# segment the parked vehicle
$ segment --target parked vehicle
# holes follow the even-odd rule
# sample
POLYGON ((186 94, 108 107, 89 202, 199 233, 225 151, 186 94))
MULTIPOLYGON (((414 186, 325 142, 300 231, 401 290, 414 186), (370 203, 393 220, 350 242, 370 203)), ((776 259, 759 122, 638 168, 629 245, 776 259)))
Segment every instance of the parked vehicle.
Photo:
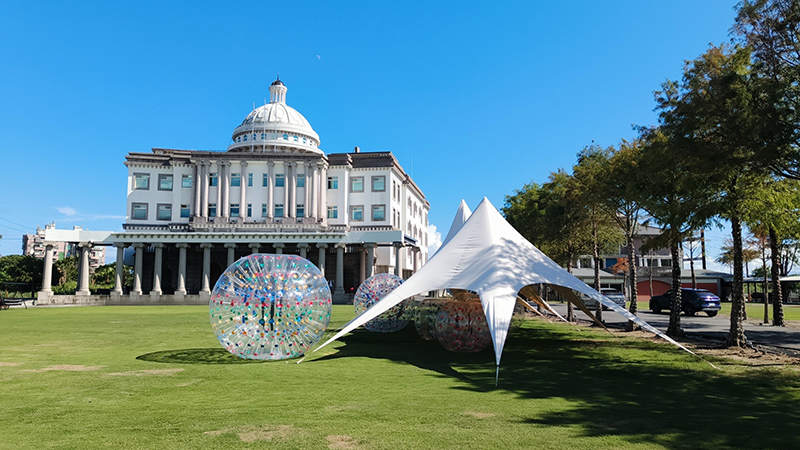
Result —
MULTIPOLYGON (((626 302, 624 294, 613 288, 601 288, 600 292, 607 298, 615 303, 620 307, 625 308, 626 302)), ((590 309, 596 309, 596 301, 588 297, 584 297, 583 300, 585 305, 590 309)), ((609 310, 610 308, 603 306, 603 310, 609 310)))
MULTIPOLYGON (((721 307, 720 298, 707 290, 703 289, 699 289, 681 288, 681 297, 682 311, 687 315, 694 315, 698 312, 703 311, 710 317, 716 316, 721 307)), ((650 298, 650 310, 655 313, 659 313, 663 310, 671 310, 672 294, 671 290, 661 295, 650 298)))

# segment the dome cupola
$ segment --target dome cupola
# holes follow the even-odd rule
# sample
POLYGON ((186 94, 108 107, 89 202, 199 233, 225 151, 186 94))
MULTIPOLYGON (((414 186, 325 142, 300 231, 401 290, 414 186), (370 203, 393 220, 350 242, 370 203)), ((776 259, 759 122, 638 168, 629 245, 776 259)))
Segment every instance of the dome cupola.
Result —
POLYGON ((270 102, 253 110, 234 131, 232 138, 233 142, 228 147, 228 152, 287 153, 309 153, 324 154, 319 148, 319 137, 302 114, 286 104, 286 95, 287 89, 283 82, 278 79, 269 86, 270 96, 270 102))

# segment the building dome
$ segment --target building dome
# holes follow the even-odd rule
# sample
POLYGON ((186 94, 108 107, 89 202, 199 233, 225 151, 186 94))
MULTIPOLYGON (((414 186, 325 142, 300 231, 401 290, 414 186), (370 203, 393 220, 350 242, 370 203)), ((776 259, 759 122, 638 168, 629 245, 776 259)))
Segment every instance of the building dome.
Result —
POLYGON ((319 137, 302 114, 285 103, 287 87, 278 79, 269 86, 270 102, 253 110, 234 131, 232 138, 233 142, 228 148, 228 152, 296 153, 301 152, 308 152, 318 154, 324 154, 319 148, 319 137))

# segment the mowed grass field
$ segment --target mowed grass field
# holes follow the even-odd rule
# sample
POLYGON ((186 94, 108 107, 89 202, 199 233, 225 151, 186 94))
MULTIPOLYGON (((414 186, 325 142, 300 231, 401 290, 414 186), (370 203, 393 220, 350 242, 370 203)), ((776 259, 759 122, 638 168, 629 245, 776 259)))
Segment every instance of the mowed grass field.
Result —
MULTIPOLYGON (((752 320, 763 320, 764 314, 764 303, 748 302, 746 305, 748 318, 752 320)), ((789 305, 783 304, 784 320, 800 321, 800 305, 789 305)), ((722 308, 720 313, 730 315, 732 302, 722 302, 721 304, 722 308)), ((773 305, 769 304, 769 320, 773 321, 773 305)))
MULTIPOLYGON (((178 307, 102 307, 14 309, 0 312, 0 449, 127 449, 223 449, 254 448, 289 449, 754 449, 800 448, 800 374, 795 366, 745 366, 730 360, 712 360, 719 369, 657 340, 603 332, 579 326, 530 320, 509 335, 503 356, 499 386, 495 387, 494 355, 490 349, 476 354, 456 354, 417 337, 412 324, 397 334, 377 334, 359 330, 301 362, 250 362, 231 356, 218 344, 209 324, 207 307, 178 307)), ((331 329, 337 329, 353 316, 352 306, 335 306, 331 329)))

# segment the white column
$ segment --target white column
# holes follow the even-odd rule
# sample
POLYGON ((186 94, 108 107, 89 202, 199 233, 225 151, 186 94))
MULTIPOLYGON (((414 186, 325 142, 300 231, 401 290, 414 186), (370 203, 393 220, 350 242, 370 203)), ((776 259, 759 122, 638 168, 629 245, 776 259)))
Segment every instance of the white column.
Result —
MULTIPOLYGON (((323 164, 319 171, 319 179, 318 194, 319 198, 318 205, 318 217, 322 218, 326 218, 327 196, 326 194, 327 190, 327 171, 323 164)), ((347 211, 342 211, 341 214, 347 214, 347 211)), ((347 186, 343 187, 347 189, 347 186)))
POLYGON ((222 161, 219 163, 218 186, 220 194, 220 204, 218 204, 218 211, 222 211, 220 215, 226 222, 230 216, 230 163, 227 161, 222 161))
POLYGON ((201 192, 199 176, 200 174, 199 166, 200 162, 195 162, 193 166, 192 175, 192 188, 193 196, 191 216, 200 216, 201 192))
POLYGON ((366 248, 360 248, 359 251, 359 284, 363 284, 366 279, 366 248))
POLYGON ((45 294, 49 294, 52 293, 51 285, 52 279, 53 256, 54 252, 54 246, 51 244, 45 244, 45 254, 43 264, 43 272, 41 292, 45 294))
POLYGON ((307 174, 310 173, 310 179, 307 175, 306 186, 306 192, 308 193, 309 201, 307 204, 307 209, 309 212, 309 217, 314 218, 319 217, 317 209, 318 198, 318 194, 316 190, 317 180, 317 172, 316 165, 309 163, 308 166, 307 174))
POLYGON ((307 251, 309 247, 309 243, 300 243, 297 245, 300 252, 299 256, 303 258, 307 259, 307 251))
POLYGON ((176 294, 183 295, 187 294, 186 287, 186 273, 187 249, 189 245, 188 243, 180 243, 175 245, 179 250, 178 282, 178 285, 176 290, 176 294))
POLYGON ((153 281, 153 286, 150 292, 151 295, 162 295, 161 282, 163 259, 163 250, 164 244, 160 243, 156 243, 152 245, 155 250, 154 266, 153 281))
POLYGON ((289 216, 288 211, 289 213, 289 197, 288 199, 289 192, 289 188, 288 186, 289 182, 288 178, 289 164, 288 162, 283 162, 284 171, 284 183, 283 194, 284 214, 285 218, 289 216))
POLYGON ((402 277, 402 266, 401 268, 402 260, 402 250, 403 248, 402 243, 397 242, 394 243, 395 255, 395 273, 398 277, 402 277))
POLYGON ((318 263, 317 265, 324 278, 325 275, 325 268, 326 250, 328 246, 327 244, 317 244, 317 248, 319 249, 318 254, 318 263))
POLYGON ((276 254, 283 254, 283 249, 285 248, 285 244, 283 243, 274 243, 273 245, 276 254))
POLYGON ((244 160, 240 160, 240 175, 241 179, 240 186, 240 222, 244 223, 246 219, 247 209, 246 199, 247 181, 247 169, 248 163, 244 160))
POLYGON ((296 207, 297 201, 296 184, 296 174, 297 162, 290 162, 288 165, 287 183, 288 195, 288 205, 287 203, 288 216, 293 218, 296 217, 296 207))
POLYGON ((212 244, 208 243, 204 243, 199 246, 203 249, 203 256, 202 279, 202 287, 200 292, 203 294, 210 294, 210 261, 212 244))
POLYGON ((303 187, 304 192, 303 199, 304 197, 305 217, 315 217, 312 207, 309 192, 310 194, 310 184, 311 180, 310 173, 310 163, 304 163, 304 175, 305 179, 304 188, 303 187))
POLYGON ((215 223, 217 218, 221 217, 222 205, 222 183, 223 185, 222 176, 222 171, 221 162, 216 162, 217 177, 217 181, 216 194, 215 201, 217 205, 216 212, 215 223))
POLYGON ((208 220, 209 187, 209 169, 210 167, 208 162, 201 162, 199 180, 197 180, 201 185, 200 216, 208 220))
POLYGON ((116 250, 115 273, 115 283, 113 292, 119 294, 123 293, 124 271, 123 263, 125 244, 123 243, 115 243, 116 250))
POLYGON ((250 243, 249 246, 251 249, 251 254, 255 254, 259 253, 260 245, 260 243, 250 243))
POLYGON ((144 245, 140 243, 133 244, 135 254, 134 271, 134 276, 132 293, 140 295, 142 294, 142 273, 144 245))
POLYGON ((334 291, 335 295, 343 295, 344 293, 343 281, 344 279, 343 269, 344 265, 344 244, 336 244, 336 276, 335 289, 334 291))
POLYGON ((367 262, 366 271, 366 277, 368 278, 374 275, 374 252, 377 245, 373 243, 369 243, 365 245, 367 249, 367 259, 366 264, 367 262))
POLYGON ((80 275, 76 295, 90 295, 89 284, 90 275, 89 264, 89 251, 91 247, 91 243, 80 243, 80 275))
POLYGON ((268 165, 268 178, 267 207, 268 205, 267 214, 267 218, 272 218, 274 213, 274 191, 275 187, 274 168, 274 162, 269 160, 268 165))
POLYGON ((235 255, 236 243, 225 243, 224 246, 227 250, 227 267, 229 267, 234 263, 235 259, 235 255))

